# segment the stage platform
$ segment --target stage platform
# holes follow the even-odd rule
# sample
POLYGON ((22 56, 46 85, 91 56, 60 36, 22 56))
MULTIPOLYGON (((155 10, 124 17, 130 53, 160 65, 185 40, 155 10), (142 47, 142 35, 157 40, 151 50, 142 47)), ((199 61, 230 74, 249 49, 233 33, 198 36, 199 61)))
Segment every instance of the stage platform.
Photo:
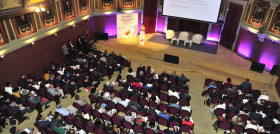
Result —
POLYGON ((172 45, 170 40, 166 40, 165 36, 162 34, 154 34, 148 41, 148 42, 152 42, 161 44, 166 45, 171 45, 171 46, 183 48, 197 51, 204 52, 212 54, 217 54, 218 46, 217 44, 210 42, 203 41, 200 45, 195 43, 192 43, 191 47, 190 44, 191 43, 186 43, 186 45, 185 46, 183 41, 179 41, 178 46, 176 41, 173 41, 172 45))

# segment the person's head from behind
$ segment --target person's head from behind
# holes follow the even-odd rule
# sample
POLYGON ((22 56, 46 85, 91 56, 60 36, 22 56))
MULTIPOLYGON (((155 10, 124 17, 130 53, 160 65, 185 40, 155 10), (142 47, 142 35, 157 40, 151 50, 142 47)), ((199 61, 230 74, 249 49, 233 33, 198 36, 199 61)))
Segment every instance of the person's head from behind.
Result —
POLYGON ((125 95, 124 97, 123 95, 121 98, 122 101, 125 101, 126 99, 125 95))
POLYGON ((257 121, 254 119, 252 119, 251 122, 251 124, 256 125, 257 125, 257 121))
POLYGON ((249 82, 249 78, 246 78, 246 82, 249 82))
POLYGON ((61 108, 61 104, 60 103, 56 105, 56 109, 60 109, 61 108))
POLYGON ((179 101, 175 98, 173 98, 172 101, 173 104, 175 104, 179 101))
POLYGON ((149 126, 154 127, 155 125, 155 120, 153 119, 152 118, 149 122, 149 126))
POLYGON ((188 122, 189 120, 190 122, 190 117, 187 116, 187 118, 186 116, 184 120, 188 122))
POLYGON ((14 92, 18 92, 20 90, 18 89, 20 88, 16 87, 11 90, 14 92))
POLYGON ((11 83, 10 82, 6 82, 5 86, 7 87, 11 87, 11 83))
POLYGON ((110 97, 110 99, 114 99, 115 98, 115 94, 111 94, 110 97))
POLYGON ((75 100, 80 100, 80 99, 79 95, 76 95, 75 98, 75 100))
POLYGON ((131 69, 130 67, 128 70, 129 73, 132 73, 133 71, 132 67, 131 69))
POLYGON ((231 78, 227 78, 227 82, 231 82, 231 78))
POLYGON ((15 133, 17 132, 17 129, 14 125, 11 129, 10 127, 10 133, 14 134, 15 133))
POLYGON ((127 110, 125 114, 127 116, 131 116, 131 111, 129 110, 127 110))
POLYGON ((165 108, 163 111, 164 114, 167 114, 167 110, 165 108))

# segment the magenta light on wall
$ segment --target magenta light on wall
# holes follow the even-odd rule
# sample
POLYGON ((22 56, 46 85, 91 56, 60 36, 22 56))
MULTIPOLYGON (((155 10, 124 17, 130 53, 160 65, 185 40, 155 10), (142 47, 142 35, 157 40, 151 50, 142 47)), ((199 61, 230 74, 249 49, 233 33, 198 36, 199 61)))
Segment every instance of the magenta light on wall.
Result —
POLYGON ((262 53, 262 54, 259 60, 259 63, 261 63, 265 64, 265 67, 270 70, 272 70, 273 65, 275 65, 275 58, 277 58, 273 55, 269 53, 262 53))
POLYGON ((164 33, 166 28, 166 17, 164 16, 162 16, 162 11, 158 11, 157 20, 157 24, 156 31, 159 32, 164 33))
POLYGON ((208 34, 206 40, 210 41, 219 42, 220 42, 220 34, 222 26, 221 24, 212 24, 210 33, 208 34))
POLYGON ((252 45, 251 47, 252 43, 252 42, 249 41, 251 40, 242 40, 241 42, 240 40, 240 45, 238 47, 237 52, 243 55, 248 58, 251 58, 252 50, 252 45))

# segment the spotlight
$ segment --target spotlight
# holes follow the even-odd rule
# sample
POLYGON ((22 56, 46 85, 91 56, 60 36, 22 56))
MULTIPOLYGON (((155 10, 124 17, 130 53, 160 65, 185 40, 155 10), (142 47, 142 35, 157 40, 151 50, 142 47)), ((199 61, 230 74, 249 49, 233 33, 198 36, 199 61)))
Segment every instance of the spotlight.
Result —
POLYGON ((74 27, 75 27, 75 24, 71 25, 74 27))
POLYGON ((5 56, 6 55, 1 55, 0 57, 0 61, 2 61, 5 56))
POLYGON ((32 42, 30 45, 31 49, 35 44, 35 42, 32 42))
POLYGON ((40 11, 39 7, 38 9, 37 7, 35 10, 36 13, 39 13, 40 11))
POLYGON ((41 12, 42 10, 44 13, 45 9, 46 8, 41 8, 41 12))
POLYGON ((54 32, 53 37, 57 36, 57 33, 55 33, 54 32))

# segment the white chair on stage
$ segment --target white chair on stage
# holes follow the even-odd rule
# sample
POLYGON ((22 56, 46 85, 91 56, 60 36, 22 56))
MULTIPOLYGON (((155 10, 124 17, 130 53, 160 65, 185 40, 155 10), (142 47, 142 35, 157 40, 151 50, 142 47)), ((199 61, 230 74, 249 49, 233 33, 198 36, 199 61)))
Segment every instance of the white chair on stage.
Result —
POLYGON ((203 37, 201 34, 195 34, 192 38, 192 42, 197 44, 201 44, 203 37))
POLYGON ((180 33, 179 36, 179 40, 177 42, 177 46, 179 44, 180 40, 183 41, 184 41, 184 47, 187 41, 188 42, 189 42, 188 37, 189 37, 189 33, 184 31, 180 33))
POLYGON ((175 32, 172 30, 167 30, 166 33, 166 39, 171 39, 175 36, 175 32))

